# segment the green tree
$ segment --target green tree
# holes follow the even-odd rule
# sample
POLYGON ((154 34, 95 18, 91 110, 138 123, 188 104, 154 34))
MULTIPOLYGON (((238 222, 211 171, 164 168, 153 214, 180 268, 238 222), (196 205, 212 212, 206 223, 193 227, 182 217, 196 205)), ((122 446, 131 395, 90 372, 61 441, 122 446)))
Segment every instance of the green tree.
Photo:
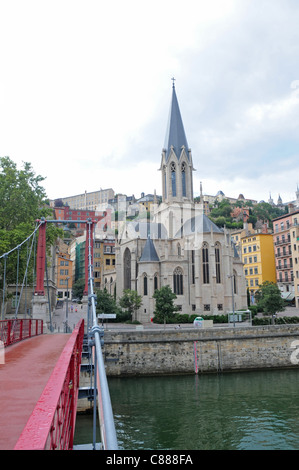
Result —
POLYGON ((114 297, 110 294, 108 292, 106 288, 103 289, 105 290, 98 290, 97 293, 97 304, 96 309, 98 313, 117 313, 118 311, 114 297))
POLYGON ((44 189, 40 184, 45 178, 35 175, 30 163, 24 162, 22 170, 18 170, 16 164, 8 157, 1 157, 0 160, 0 229, 8 230, 12 230, 16 228, 22 223, 33 223, 35 219, 42 216, 42 207, 46 198, 46 194, 44 189))
POLYGON ((82 299, 85 287, 85 280, 86 279, 83 278, 79 279, 73 284, 72 289, 72 296, 75 298, 79 298, 80 300, 82 299))
POLYGON ((272 322, 274 325, 274 317, 277 312, 280 312, 285 310, 284 302, 281 296, 281 293, 276 283, 265 281, 259 288, 255 293, 255 297, 257 304, 258 308, 262 309, 265 315, 272 315, 272 322))
POLYGON ((138 307, 139 309, 142 304, 142 297, 134 290, 127 289, 123 291, 123 295, 119 300, 119 305, 123 308, 128 310, 131 315, 132 321, 133 319, 133 313, 134 315, 134 320, 137 320, 137 313, 138 307))
POLYGON ((172 291, 169 285, 163 286, 155 291, 153 297, 156 301, 155 309, 154 313, 158 321, 163 321, 164 323, 174 317, 177 310, 177 308, 174 304, 174 300, 178 297, 172 291))
MULTIPOLYGON (((36 225, 36 220, 51 214, 52 210, 45 204, 46 194, 44 188, 40 185, 45 178, 35 174, 30 163, 24 162, 22 170, 18 170, 16 164, 8 157, 0 157, 0 256, 8 252, 20 244, 33 232, 36 225)), ((26 243, 20 249, 11 253, 7 259, 6 272, 6 280, 7 284, 16 282, 17 265, 19 265, 18 273, 19 275, 19 280, 23 278, 27 261, 27 255, 29 248, 26 243)), ((62 235, 63 231, 55 226, 49 224, 46 234, 47 240, 47 246, 52 245, 57 237, 62 235)), ((0 272, 3 272, 4 259, 0 258, 0 272)), ((28 273, 32 275, 32 262, 31 260, 28 273)), ((31 282, 30 275, 27 282, 31 282)))

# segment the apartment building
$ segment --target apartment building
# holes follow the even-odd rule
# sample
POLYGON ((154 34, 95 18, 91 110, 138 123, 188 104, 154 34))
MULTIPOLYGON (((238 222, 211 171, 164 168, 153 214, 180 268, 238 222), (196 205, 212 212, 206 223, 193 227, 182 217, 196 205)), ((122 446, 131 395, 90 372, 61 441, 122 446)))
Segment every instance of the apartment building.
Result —
POLYGON ((73 280, 72 273, 73 270, 72 265, 73 263, 70 258, 69 254, 58 253, 57 258, 57 298, 61 300, 68 298, 71 299, 72 295, 72 284, 73 280))
MULTIPOLYGON (((86 191, 82 194, 61 198, 60 198, 65 205, 67 204, 71 209, 76 210, 84 210, 89 211, 94 210, 102 210, 100 206, 103 205, 108 205, 108 200, 114 198, 114 190, 111 188, 107 189, 100 189, 99 191, 89 192, 86 191)), ((55 201, 54 199, 50 203, 54 208, 55 201)))
POLYGON ((293 269, 294 290, 293 291, 295 299, 295 306, 299 308, 299 212, 297 211, 292 214, 292 224, 290 228, 290 237, 292 253, 293 269))
POLYGON ((294 283, 294 265, 298 264, 298 258, 294 255, 297 251, 297 243, 294 243, 294 239, 297 238, 297 220, 299 220, 299 211, 294 211, 279 217, 273 220, 273 236, 276 264, 276 277, 277 283, 282 293, 282 297, 292 302, 295 296, 294 283), (292 248, 292 244, 291 235, 293 239, 293 250, 292 248), (293 263, 295 259, 297 259, 297 263, 293 263))
POLYGON ((272 282, 276 282, 275 260, 272 234, 262 233, 252 233, 252 234, 242 237, 241 241, 242 249, 242 258, 244 265, 244 272, 246 280, 246 285, 250 293, 251 303, 254 303, 254 294, 262 283, 266 281, 272 282))

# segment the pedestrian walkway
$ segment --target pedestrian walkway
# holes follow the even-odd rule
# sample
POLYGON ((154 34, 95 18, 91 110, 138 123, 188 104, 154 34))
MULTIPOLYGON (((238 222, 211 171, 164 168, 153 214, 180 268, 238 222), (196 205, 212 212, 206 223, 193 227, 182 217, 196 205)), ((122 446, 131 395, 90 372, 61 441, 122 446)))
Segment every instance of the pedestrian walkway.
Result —
POLYGON ((0 401, 1 405, 0 422, 0 450, 11 450, 13 449, 48 381, 55 366, 70 336, 69 334, 56 334, 54 335, 41 335, 33 338, 27 339, 10 346, 5 349, 5 359, 4 364, 0 364, 0 401))

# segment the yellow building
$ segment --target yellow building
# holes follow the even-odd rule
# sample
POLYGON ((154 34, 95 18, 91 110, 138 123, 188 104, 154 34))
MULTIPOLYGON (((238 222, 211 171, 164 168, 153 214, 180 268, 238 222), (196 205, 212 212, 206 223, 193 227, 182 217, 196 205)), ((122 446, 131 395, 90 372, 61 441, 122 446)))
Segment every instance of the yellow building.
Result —
POLYGON ((73 280, 72 275, 73 271, 72 266, 73 263, 71 259, 69 254, 61 252, 57 254, 57 298, 62 300, 67 298, 72 299, 72 286, 73 280))
POLYGON ((246 280, 246 284, 250 292, 251 302, 253 302, 255 292, 263 282, 267 281, 276 283, 276 277, 275 260, 273 240, 272 234, 266 234, 261 233, 257 234, 251 234, 242 238, 242 258, 244 265, 244 272, 246 280))

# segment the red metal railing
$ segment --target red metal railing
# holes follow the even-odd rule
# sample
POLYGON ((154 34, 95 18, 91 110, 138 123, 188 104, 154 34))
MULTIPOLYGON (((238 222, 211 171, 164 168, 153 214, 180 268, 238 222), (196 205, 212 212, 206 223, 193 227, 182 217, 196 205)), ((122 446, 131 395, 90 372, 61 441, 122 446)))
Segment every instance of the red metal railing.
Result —
POLYGON ((36 405, 14 449, 15 450, 71 450, 73 446, 73 438, 75 429, 75 425, 79 383, 81 359, 84 333, 84 322, 82 319, 76 326, 61 355, 41 396, 36 405))
POLYGON ((0 339, 4 344, 5 347, 24 339, 43 334, 43 320, 25 319, 17 319, 13 320, 6 320, 0 321, 0 339))

